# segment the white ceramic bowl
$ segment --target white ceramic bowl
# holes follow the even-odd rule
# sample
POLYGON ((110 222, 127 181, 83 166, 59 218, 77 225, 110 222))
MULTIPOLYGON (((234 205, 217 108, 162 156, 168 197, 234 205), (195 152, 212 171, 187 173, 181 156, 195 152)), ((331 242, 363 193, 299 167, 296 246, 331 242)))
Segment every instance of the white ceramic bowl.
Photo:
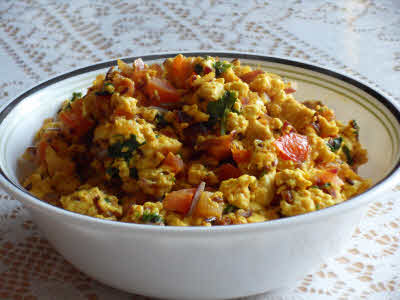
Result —
MULTIPOLYGON (((67 73, 42 83, 3 106, 0 113, 0 182, 5 189, 29 209, 33 219, 53 246, 70 262, 83 272, 104 283, 129 292, 151 296, 167 298, 193 298, 204 299, 227 298, 251 295, 290 285, 324 260, 340 251, 360 219, 368 203, 377 197, 394 183, 399 176, 400 114, 398 105, 384 95, 353 79, 320 67, 285 59, 247 54, 214 52, 196 52, 185 55, 208 55, 231 59, 239 58, 245 63, 258 66, 298 82, 298 91, 295 96, 298 100, 319 99, 335 109, 338 120, 356 119, 361 127, 360 137, 362 144, 369 150, 369 163, 360 170, 362 175, 372 179, 375 186, 366 192, 344 203, 312 213, 263 223, 206 228, 200 227, 163 227, 115 222, 88 217, 54 207, 28 194, 19 184, 17 162, 26 147, 30 145, 44 118, 54 116, 62 101, 78 90, 84 92, 98 73, 103 73, 117 61, 101 63, 67 73)), ((147 62, 161 61, 176 54, 156 54, 142 57, 147 62)), ((127 58, 126 62, 131 62, 136 58, 127 58)))

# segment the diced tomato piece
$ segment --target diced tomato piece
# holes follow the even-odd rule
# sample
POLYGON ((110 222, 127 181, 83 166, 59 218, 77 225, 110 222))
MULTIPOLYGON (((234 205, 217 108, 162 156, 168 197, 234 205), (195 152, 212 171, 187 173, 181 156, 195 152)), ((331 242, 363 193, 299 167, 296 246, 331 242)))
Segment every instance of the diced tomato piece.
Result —
POLYGON ((208 67, 210 66, 205 66, 203 70, 204 74, 205 75, 213 71, 212 68, 208 67))
POLYGON ((296 92, 296 91, 297 90, 292 87, 287 87, 289 88, 285 88, 284 90, 286 94, 290 94, 296 92))
POLYGON ((215 158, 219 160, 228 159, 231 155, 231 144, 233 140, 233 136, 231 135, 226 135, 218 137, 209 139, 205 141, 201 144, 199 148, 202 150, 205 150, 209 154, 215 158))
POLYGON ((167 80, 163 79, 156 78, 152 78, 147 81, 145 88, 146 94, 156 103, 174 103, 180 101, 180 94, 167 80))
POLYGON ((164 64, 167 71, 167 76, 170 81, 178 88, 185 88, 186 82, 189 77, 193 74, 193 69, 192 60, 183 56, 183 55, 179 54, 173 59, 171 63, 164 64))
POLYGON ((334 174, 338 174, 339 169, 337 168, 339 167, 329 167, 331 168, 327 169, 328 170, 326 171, 334 174))
POLYGON ((42 139, 41 139, 38 145, 37 151, 36 154, 36 159, 38 163, 42 163, 45 162, 46 156, 46 149, 49 145, 46 140, 42 139))
POLYGON ((193 198, 195 193, 197 189, 196 188, 193 188, 189 189, 184 189, 176 191, 171 192, 167 194, 163 201, 163 208, 169 211, 174 211, 183 214, 187 214, 190 209, 193 198))
POLYGON ((220 181, 226 180, 232 178, 237 178, 241 176, 242 174, 240 170, 231 164, 229 163, 221 165, 218 169, 217 167, 216 173, 220 181))
POLYGON ((165 159, 164 158, 163 164, 171 168, 174 173, 177 174, 184 170, 184 163, 182 159, 179 155, 176 155, 171 152, 170 151, 165 159))
POLYGON ((274 146, 278 149, 280 157, 285 160, 291 160, 297 162, 304 162, 307 158, 310 148, 309 143, 307 137, 293 132, 291 132, 281 137, 274 141, 274 146))
POLYGON ((244 74, 241 76, 240 77, 244 82, 249 83, 253 81, 258 75, 265 73, 263 70, 255 70, 244 74))
POLYGON ((231 149, 233 158, 237 164, 249 162, 251 157, 251 151, 244 149, 239 149, 236 145, 232 144, 231 149))
POLYGON ((70 109, 60 112, 59 117, 63 125, 72 130, 73 130, 73 135, 80 137, 84 135, 91 129, 94 124, 92 120, 84 116, 83 115, 83 111, 82 107, 83 103, 83 99, 79 99, 72 103, 70 109))

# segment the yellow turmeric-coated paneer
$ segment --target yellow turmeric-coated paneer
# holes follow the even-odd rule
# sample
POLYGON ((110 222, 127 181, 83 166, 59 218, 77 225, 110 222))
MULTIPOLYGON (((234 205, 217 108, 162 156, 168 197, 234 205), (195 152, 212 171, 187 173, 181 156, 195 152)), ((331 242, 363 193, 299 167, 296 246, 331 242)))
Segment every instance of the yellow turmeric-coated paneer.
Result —
POLYGON ((56 116, 45 120, 35 136, 34 145, 26 150, 23 158, 35 166, 34 171, 21 180, 25 188, 33 195, 51 204, 79 214, 116 221, 161 226, 217 226, 263 222, 310 212, 340 203, 365 191, 371 183, 357 174, 357 168, 368 161, 367 152, 359 142, 359 127, 355 119, 345 124, 336 119, 334 111, 318 100, 297 99, 294 95, 297 86, 268 71, 242 64, 238 59, 228 61, 213 57, 187 57, 179 55, 160 64, 147 65, 140 58, 131 65, 119 60, 117 69, 110 69, 106 74, 97 76, 85 94, 75 93, 64 101, 56 116))

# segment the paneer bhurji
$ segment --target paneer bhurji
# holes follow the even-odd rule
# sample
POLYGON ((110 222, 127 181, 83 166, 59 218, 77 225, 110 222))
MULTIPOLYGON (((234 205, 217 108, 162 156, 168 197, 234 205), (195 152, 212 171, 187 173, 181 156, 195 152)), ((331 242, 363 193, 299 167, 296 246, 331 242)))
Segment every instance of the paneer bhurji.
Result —
POLYGON ((163 64, 146 64, 138 58, 131 65, 118 60, 118 68, 110 68, 106 74, 98 76, 85 94, 73 93, 72 97, 64 102, 55 118, 47 119, 35 137, 34 146, 28 148, 23 157, 36 165, 35 171, 23 180, 23 185, 30 193, 46 202, 76 213, 109 220, 146 224, 182 226, 203 226, 254 223, 311 212, 340 203, 370 188, 370 181, 357 176, 357 168, 367 162, 367 152, 359 142, 359 127, 355 119, 346 125, 337 120, 333 111, 318 100, 297 101, 292 94, 297 90, 294 84, 273 73, 241 64, 239 60, 225 61, 212 57, 186 57, 180 55, 165 60, 163 64))

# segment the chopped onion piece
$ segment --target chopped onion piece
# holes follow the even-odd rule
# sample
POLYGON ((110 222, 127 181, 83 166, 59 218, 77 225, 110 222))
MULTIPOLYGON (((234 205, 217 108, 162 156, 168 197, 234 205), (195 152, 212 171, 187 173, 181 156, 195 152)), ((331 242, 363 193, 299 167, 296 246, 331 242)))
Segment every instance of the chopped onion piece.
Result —
POLYGON ((37 151, 37 147, 35 146, 30 146, 28 147, 27 148, 27 152, 32 153, 30 154, 36 155, 37 151))
POLYGON ((45 128, 44 131, 61 131, 61 128, 60 128, 54 127, 56 128, 45 128))
POLYGON ((205 182, 201 182, 198 187, 193 197, 193 198, 190 209, 189 210, 187 214, 187 216, 191 216, 199 200, 201 195, 203 192, 205 188, 205 182))
POLYGON ((158 106, 149 106, 149 109, 155 109, 159 111, 159 112, 163 112, 164 113, 168 112, 168 109, 163 108, 158 106))

